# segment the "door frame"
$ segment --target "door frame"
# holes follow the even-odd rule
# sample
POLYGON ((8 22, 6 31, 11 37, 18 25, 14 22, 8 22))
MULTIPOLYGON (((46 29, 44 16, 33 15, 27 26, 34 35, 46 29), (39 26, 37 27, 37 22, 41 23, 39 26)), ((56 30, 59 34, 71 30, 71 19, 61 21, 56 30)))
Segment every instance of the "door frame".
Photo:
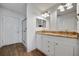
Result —
MULTIPOLYGON (((26 18, 24 20, 22 20, 22 42, 26 46, 25 44, 27 43, 23 42, 24 40, 23 40, 23 22, 25 22, 25 24, 26 24, 26 18), (25 43, 25 44, 24 43, 25 43)), ((26 25, 27 26, 27 25, 26 25)))

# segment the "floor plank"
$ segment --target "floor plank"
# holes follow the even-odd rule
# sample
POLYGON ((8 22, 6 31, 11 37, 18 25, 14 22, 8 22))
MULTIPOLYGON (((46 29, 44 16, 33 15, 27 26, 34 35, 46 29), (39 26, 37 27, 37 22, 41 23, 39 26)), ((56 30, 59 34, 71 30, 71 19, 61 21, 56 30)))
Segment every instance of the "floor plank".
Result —
POLYGON ((35 49, 35 50, 32 51, 28 53, 26 48, 25 47, 22 43, 15 43, 17 44, 13 44, 1 47, 0 50, 0 56, 44 56, 44 54, 35 49))

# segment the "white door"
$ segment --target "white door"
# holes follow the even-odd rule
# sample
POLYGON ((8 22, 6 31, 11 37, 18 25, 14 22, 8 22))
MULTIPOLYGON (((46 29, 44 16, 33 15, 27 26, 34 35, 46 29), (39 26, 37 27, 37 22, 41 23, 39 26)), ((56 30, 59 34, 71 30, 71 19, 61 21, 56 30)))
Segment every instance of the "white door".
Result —
POLYGON ((63 43, 57 42, 55 44, 55 56, 73 56, 73 47, 63 43))
POLYGON ((2 34, 1 36, 2 30, 2 25, 1 27, 2 23, 2 18, 0 16, 0 48, 2 46, 2 42, 1 44, 2 40, 1 42, 2 34))
POLYGON ((19 37, 19 30, 18 21, 19 19, 18 18, 10 17, 3 17, 4 22, 3 23, 4 27, 3 25, 3 39, 2 39, 3 41, 3 45, 6 45, 20 42, 19 37))
POLYGON ((22 41, 25 46, 26 43, 26 19, 22 21, 22 41))

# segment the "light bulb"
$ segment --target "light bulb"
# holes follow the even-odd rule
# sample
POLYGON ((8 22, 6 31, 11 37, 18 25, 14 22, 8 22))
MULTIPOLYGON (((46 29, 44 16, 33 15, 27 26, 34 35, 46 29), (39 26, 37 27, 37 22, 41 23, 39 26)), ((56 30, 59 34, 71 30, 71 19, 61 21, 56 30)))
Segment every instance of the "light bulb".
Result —
POLYGON ((67 9, 69 9, 73 8, 73 7, 72 3, 67 3, 67 4, 63 6, 67 7, 67 9))
POLYGON ((49 14, 48 13, 44 13, 43 15, 42 13, 42 17, 46 17, 45 18, 49 16, 49 14))
POLYGON ((72 4, 71 6, 67 7, 67 9, 69 9, 73 8, 72 4))
POLYGON ((65 11, 64 6, 60 5, 58 8, 61 12, 65 11))

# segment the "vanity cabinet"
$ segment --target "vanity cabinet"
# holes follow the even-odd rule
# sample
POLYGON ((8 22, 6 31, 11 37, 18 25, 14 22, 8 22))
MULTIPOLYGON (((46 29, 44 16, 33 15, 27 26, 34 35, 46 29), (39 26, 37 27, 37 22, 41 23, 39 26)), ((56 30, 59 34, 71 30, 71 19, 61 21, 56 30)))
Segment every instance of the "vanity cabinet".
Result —
POLYGON ((39 39, 38 39, 40 36, 39 34, 38 36, 37 39, 38 44, 37 42, 37 49, 41 50, 43 53, 49 56, 73 56, 78 55, 77 52, 78 54, 77 47, 77 39, 67 38, 63 37, 49 36, 45 35, 41 35, 41 36, 42 37, 39 39), (40 45, 41 48, 39 48, 40 45), (41 39, 41 41, 39 40, 41 39), (39 42, 40 42, 40 43, 39 44, 39 42))
POLYGON ((42 44, 43 46, 42 39, 41 35, 42 37, 42 35, 37 34, 36 37, 37 40, 36 41, 37 45, 36 43, 36 47, 41 51, 43 50, 42 47, 43 49, 42 44))

